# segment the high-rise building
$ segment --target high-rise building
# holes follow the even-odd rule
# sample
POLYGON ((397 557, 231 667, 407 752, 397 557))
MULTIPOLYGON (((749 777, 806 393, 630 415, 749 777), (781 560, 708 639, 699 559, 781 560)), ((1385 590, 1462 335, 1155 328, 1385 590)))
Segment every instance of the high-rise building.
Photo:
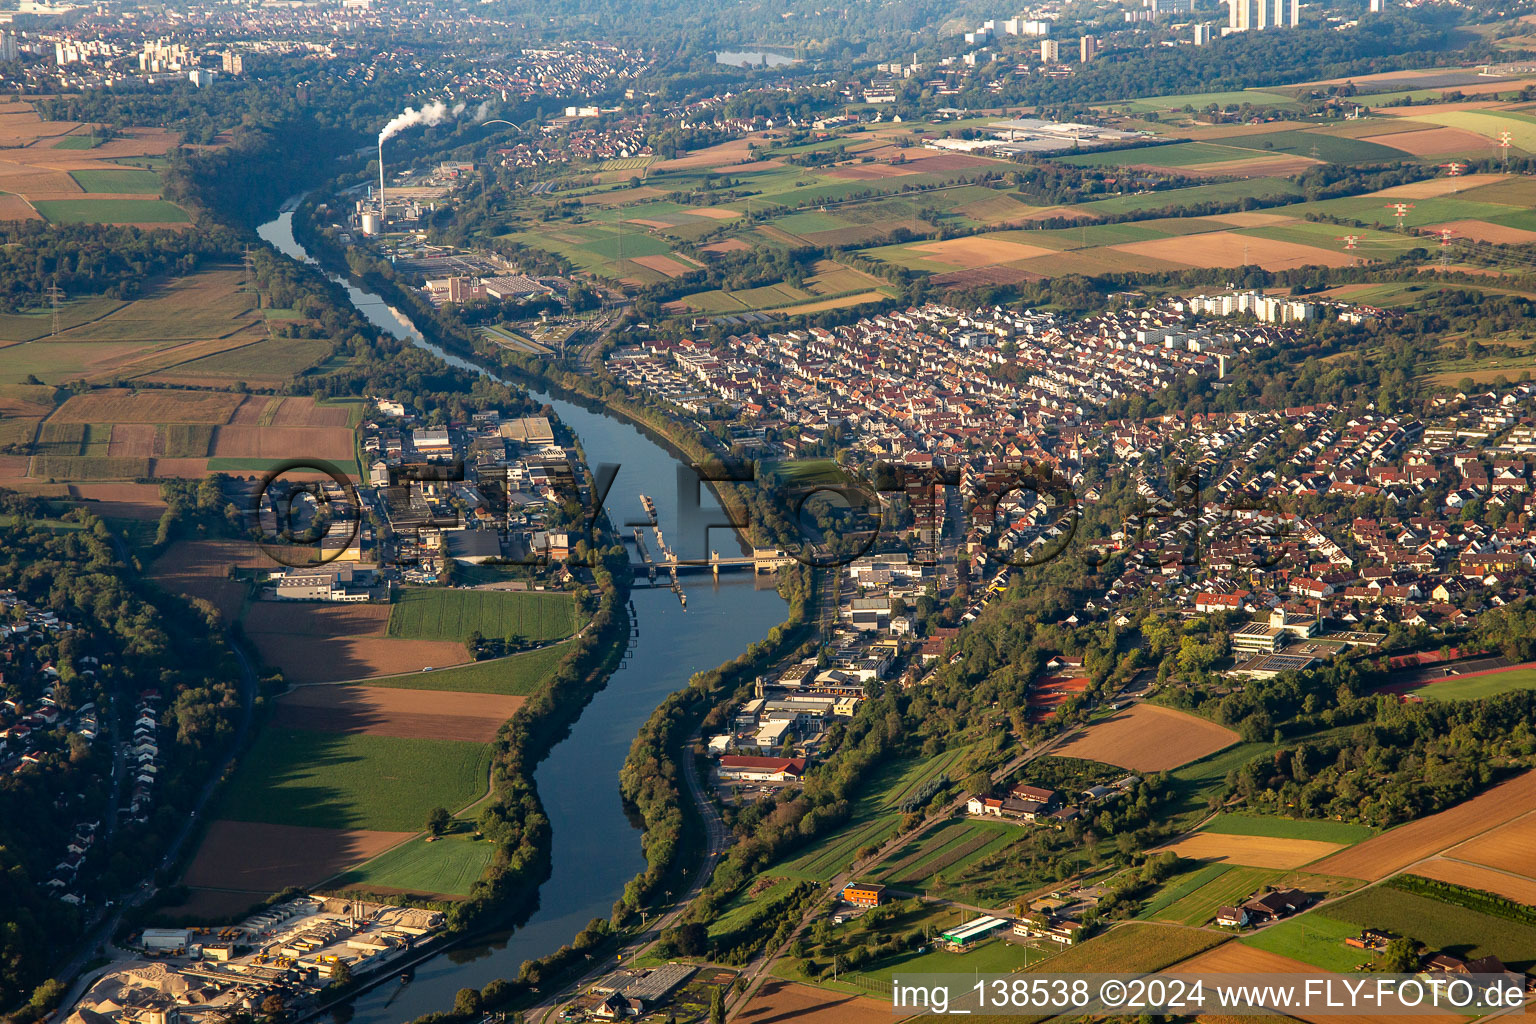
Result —
POLYGON ((1229 31, 1237 32, 1250 30, 1252 26, 1251 22, 1252 14, 1252 0, 1225 0, 1229 8, 1229 31))
POLYGON ((1093 60, 1098 51, 1098 41, 1094 35, 1086 35, 1080 38, 1080 63, 1087 63, 1093 60))
POLYGON ((240 75, 244 73, 243 56, 235 51, 226 51, 222 56, 221 65, 224 73, 234 75, 240 75))
POLYGON ((0 30, 0 62, 11 62, 19 59, 19 50, 15 34, 8 30, 0 30))
POLYGON ((1055 63, 1059 62, 1059 44, 1056 40, 1048 39, 1043 39, 1040 43, 1040 58, 1043 63, 1055 63))
POLYGON ((1197 23, 1194 27, 1194 34, 1193 38, 1195 46, 1205 46, 1210 42, 1211 28, 1208 23, 1197 23))
POLYGON ((1382 13, 1385 9, 1386 4, 1385 0, 1370 0, 1370 13, 1382 13))

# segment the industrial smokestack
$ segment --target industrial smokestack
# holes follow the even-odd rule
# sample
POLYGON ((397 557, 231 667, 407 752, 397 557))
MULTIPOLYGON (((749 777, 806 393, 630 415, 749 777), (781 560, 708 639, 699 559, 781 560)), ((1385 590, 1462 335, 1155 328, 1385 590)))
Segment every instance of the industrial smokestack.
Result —
POLYGON ((383 136, 381 135, 378 144, 379 182, 379 209, 381 225, 382 227, 385 209, 385 174, 382 154, 383 136))

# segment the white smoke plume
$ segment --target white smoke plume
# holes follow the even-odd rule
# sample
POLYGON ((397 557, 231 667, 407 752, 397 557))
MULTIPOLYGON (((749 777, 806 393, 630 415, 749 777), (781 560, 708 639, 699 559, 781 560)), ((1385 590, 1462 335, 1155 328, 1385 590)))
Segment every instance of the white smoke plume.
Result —
POLYGON ((478 123, 483 122, 488 118, 490 111, 490 106, 489 102, 481 102, 477 107, 473 116, 473 122, 478 123))
POLYGON ((425 105, 419 110, 408 107, 401 113, 388 122, 379 135, 379 143, 385 141, 407 128, 417 125, 433 126, 441 123, 451 116, 456 116, 463 111, 464 105, 460 104, 451 111, 446 104, 439 100, 425 105))

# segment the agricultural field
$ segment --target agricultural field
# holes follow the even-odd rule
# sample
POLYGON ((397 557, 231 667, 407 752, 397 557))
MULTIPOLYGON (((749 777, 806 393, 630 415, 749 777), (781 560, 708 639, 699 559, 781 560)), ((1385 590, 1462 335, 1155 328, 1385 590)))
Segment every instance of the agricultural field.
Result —
POLYGON ((1284 874, 1280 871, 1260 868, 1210 865, 1194 873, 1190 881, 1199 878, 1216 866, 1226 866, 1227 870, 1214 873, 1205 883, 1182 895, 1167 906, 1147 916, 1151 920, 1194 927, 1209 925, 1220 907, 1235 904, 1263 891, 1266 886, 1275 882, 1284 874))
POLYGON ((0 213, 12 219, 34 219, 40 217, 57 222, 97 222, 158 226, 188 222, 187 214, 174 204, 140 197, 160 194, 159 176, 151 171, 127 168, 117 161, 130 160, 149 162, 160 158, 179 142, 175 133, 149 128, 125 128, 109 139, 74 121, 43 122, 29 104, 17 101, 0 109, 0 139, 5 151, 0 163, 0 213))
POLYGON ((421 640, 464 640, 474 632, 486 637, 503 638, 514 635, 533 641, 560 639, 573 633, 581 626, 573 595, 563 593, 457 590, 425 588, 404 590, 390 611, 387 633, 394 638, 421 640))
POLYGON ((1313 865, 1311 870, 1330 875, 1376 881, 1420 861, 1536 809, 1536 772, 1528 771, 1442 812, 1404 824, 1313 865))
POLYGON ((1022 834, 1020 828, 1012 824, 970 821, 947 826, 930 836, 916 840, 893 854, 883 866, 866 873, 872 879, 906 891, 926 892, 944 879, 960 876, 968 866, 1015 842, 1022 834))
POLYGON ((271 726, 278 728, 331 733, 489 743, 503 725, 525 701, 521 696, 352 685, 319 684, 294 688, 276 701, 271 726))
POLYGON ((855 996, 773 978, 766 979, 753 997, 732 1019, 747 1024, 779 1024, 791 1020, 805 1024, 887 1024, 893 1018, 889 1001, 865 996, 855 996))
POLYGON ((1031 968, 1034 973, 1141 973, 1158 971, 1185 960, 1227 940, 1226 936, 1215 932, 1169 925, 1134 922, 1119 925, 1082 943, 1069 947, 1031 968))
POLYGON ((1361 926, 1383 929, 1414 938, 1435 950, 1443 950, 1466 960, 1494 954, 1515 970, 1527 970, 1536 965, 1536 927, 1385 885, 1368 888, 1327 906, 1327 915, 1338 920, 1361 926))
POLYGON ((1329 971, 1343 973, 1353 972, 1372 962, 1375 956, 1374 952, 1345 945, 1344 939, 1360 935, 1361 925, 1331 917, 1319 910, 1298 915, 1268 926, 1239 940, 1243 945, 1273 953, 1329 971))
POLYGON ((135 193, 157 195, 162 191, 162 182, 159 175, 153 171, 138 169, 104 169, 70 171, 71 176, 84 192, 88 193, 131 194, 135 193))
POLYGON ((1222 813, 1204 826, 1203 831, 1210 833, 1311 840, 1349 845, 1369 839, 1379 834, 1377 830, 1363 825, 1328 820, 1290 819, 1271 816, 1236 813, 1222 813))
MULTIPOLYGON (((1312 966, 1297 959, 1238 941, 1227 943, 1179 964, 1170 974, 1313 974, 1312 966)), ((1352 1012, 1346 1018, 1356 1024, 1386 1024, 1403 1019, 1401 1014, 1380 1013, 1376 1014, 1352 1012)), ((1426 1024, 1461 1024, 1467 1018, 1446 1014, 1425 1014, 1415 1016, 1426 1024)), ((1341 1019, 1341 1015, 1318 1013, 1299 1017, 1311 1024, 1330 1024, 1341 1019)))
POLYGON ((98 199, 38 200, 33 204, 38 213, 51 223, 95 223, 155 226, 189 223, 190 219, 186 212, 172 203, 156 199, 98 199))
POLYGON ((218 815, 235 820, 320 828, 353 828, 383 831, 418 831, 433 807, 463 808, 486 793, 490 754, 488 746, 480 743, 333 733, 273 727, 262 730, 219 802, 218 815))
POLYGON ((927 759, 908 760, 887 765, 873 781, 857 803, 849 822, 837 832, 818 841, 792 859, 773 867, 774 873, 801 880, 827 881, 856 860, 858 852, 866 846, 881 844, 897 830, 901 816, 900 805, 930 780, 946 774, 953 778, 963 760, 965 748, 958 748, 927 759))
POLYGON ((1057 755, 1098 761, 1141 772, 1154 772, 1172 769, 1213 754, 1238 742, 1238 734, 1200 717, 1160 706, 1139 703, 1092 724, 1056 751, 1057 755))
POLYGON ((1414 875, 1491 893, 1521 903, 1536 907, 1536 879, 1531 879, 1529 869, 1523 873, 1514 873, 1467 862, 1459 858, 1438 857, 1415 864, 1411 870, 1414 875))
POLYGON ((1297 868, 1343 849, 1342 844, 1316 840, 1199 832, 1181 838, 1160 848, 1156 852, 1172 851, 1182 857, 1200 860, 1211 859, 1251 867, 1281 869, 1297 868))
POLYGON ((567 650, 564 646, 556 645, 499 658, 425 672, 370 678, 366 683, 371 687, 501 694, 520 697, 532 696, 546 682, 567 650))
POLYGON ((467 896, 494 858, 496 847, 491 841, 473 839, 473 823, 456 821, 454 832, 429 843, 424 835, 413 838, 325 882, 324 888, 331 890, 353 890, 376 893, 410 893, 429 898, 467 896))
POLYGON ((310 886, 322 880, 410 839, 419 825, 406 832, 296 826, 220 819, 212 821, 182 881, 195 890, 247 892, 246 905, 291 885, 310 886))
POLYGON ((362 680, 464 664, 472 660, 462 641, 389 638, 386 634, 391 609, 384 605, 325 605, 259 602, 250 607, 243 626, 265 662, 281 671, 291 683, 311 683, 362 680))
POLYGON ((1536 880, 1536 814, 1529 813, 1448 849, 1447 856, 1506 873, 1536 880))

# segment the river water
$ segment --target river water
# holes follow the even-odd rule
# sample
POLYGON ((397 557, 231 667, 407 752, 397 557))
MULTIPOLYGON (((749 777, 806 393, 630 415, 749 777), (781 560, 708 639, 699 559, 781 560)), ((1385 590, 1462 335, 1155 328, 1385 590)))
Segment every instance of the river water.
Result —
MULTIPOLYGON (((632 592, 636 636, 631 639, 628 659, 536 770, 534 780, 552 827, 552 876, 541 888, 538 907, 522 927, 479 944, 454 948, 417 967, 411 984, 386 983, 358 997, 350 1011, 352 1024, 395 1024, 434 1011, 451 1009, 457 990, 516 976, 522 961, 552 952, 568 942, 595 917, 607 918, 629 879, 644 868, 639 832, 622 808, 617 779, 632 740, 653 709, 693 674, 734 658, 785 618, 786 604, 764 579, 726 575, 717 583, 704 575, 683 578, 688 599, 686 611, 671 590, 636 588, 632 592)), ((640 493, 653 497, 663 532, 682 557, 696 557, 703 540, 678 537, 678 471, 681 461, 626 420, 549 396, 539 395, 579 437, 590 464, 615 463, 621 467, 604 504, 615 526, 641 519, 640 493)), ((362 314, 383 330, 431 349, 455 365, 487 372, 426 343, 404 316, 379 297, 333 275, 362 314)), ((313 262, 293 237, 289 211, 257 229, 262 238, 293 259, 313 262)), ((705 516, 720 522, 719 504, 705 488, 699 502, 705 516)), ((710 537, 718 548, 723 538, 710 537)))

